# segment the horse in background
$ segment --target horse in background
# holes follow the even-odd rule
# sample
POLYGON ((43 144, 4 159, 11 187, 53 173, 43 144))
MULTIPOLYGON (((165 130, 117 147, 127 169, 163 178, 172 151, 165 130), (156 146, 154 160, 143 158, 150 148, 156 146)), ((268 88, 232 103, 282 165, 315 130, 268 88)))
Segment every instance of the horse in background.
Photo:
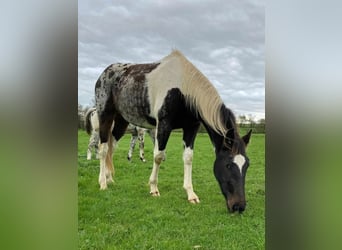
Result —
MULTIPOLYGON (((91 160, 93 148, 95 152, 96 159, 99 159, 98 151, 98 147, 100 139, 98 129, 99 131, 99 122, 97 113, 95 108, 89 108, 85 115, 85 125, 86 131, 90 136, 89 142, 87 150, 87 160, 91 160)), ((130 145, 127 158, 131 162, 134 149, 137 141, 139 142, 139 156, 141 161, 146 162, 144 151, 144 141, 145 133, 147 132, 151 138, 154 145, 155 129, 146 129, 136 126, 130 123, 127 129, 127 132, 131 133, 130 145)))
POLYGON ((140 64, 117 63, 108 66, 99 77, 95 85, 95 98, 96 106, 99 116, 99 127, 100 145, 99 149, 100 163, 99 185, 101 190, 107 189, 107 183, 113 182, 114 167, 112 160, 112 155, 117 143, 124 134, 129 122, 145 128, 156 128, 153 168, 149 179, 151 196, 160 196, 158 185, 158 174, 161 162, 164 158, 166 145, 172 130, 178 128, 183 129, 184 150, 183 154, 184 170, 184 182, 183 186, 191 203, 199 203, 199 199, 193 189, 192 180, 192 165, 194 141, 201 122, 204 125, 215 148, 214 173, 226 202, 227 207, 230 212, 241 212, 245 210, 246 203, 245 196, 245 178, 249 162, 246 152, 246 148, 250 140, 251 130, 245 136, 240 137, 233 112, 225 106, 217 91, 207 78, 179 51, 175 50, 160 61, 152 63, 140 64))
POLYGON ((87 150, 87 160, 91 160, 92 156, 92 149, 94 149, 96 157, 96 159, 99 159, 98 151, 99 139, 100 141, 98 129, 99 129, 99 122, 96 110, 96 108, 92 108, 88 109, 85 115, 85 120, 84 118, 86 132, 90 135, 90 137, 87 150))

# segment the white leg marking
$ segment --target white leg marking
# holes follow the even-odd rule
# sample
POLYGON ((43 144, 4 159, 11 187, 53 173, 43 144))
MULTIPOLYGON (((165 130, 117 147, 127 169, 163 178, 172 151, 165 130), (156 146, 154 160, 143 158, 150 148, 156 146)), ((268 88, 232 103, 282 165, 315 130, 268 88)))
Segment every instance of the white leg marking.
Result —
POLYGON ((87 160, 91 160, 91 158, 92 154, 91 149, 88 148, 87 151, 87 160))
POLYGON ((184 183, 183 187, 186 191, 188 196, 188 201, 192 203, 199 203, 200 201, 198 197, 193 190, 192 179, 192 165, 193 155, 193 151, 190 147, 186 147, 184 150, 183 154, 184 168, 184 183))
POLYGON ((157 186, 158 180, 158 173, 160 166, 161 161, 162 161, 165 156, 165 152, 163 151, 159 151, 158 143, 157 139, 155 144, 154 151, 154 160, 153 167, 149 181, 150 187, 150 194, 153 196, 160 196, 160 194, 157 186))
POLYGON ((106 169, 106 159, 108 151, 108 144, 106 143, 102 143, 99 148, 100 164, 100 171, 99 178, 100 190, 103 190, 107 188, 106 175, 107 170, 106 169))
POLYGON ((239 154, 235 156, 233 160, 233 161, 239 168, 241 175, 242 173, 242 169, 245 163, 245 157, 243 155, 239 154))
MULTIPOLYGON (((106 179, 107 183, 111 183, 115 182, 113 180, 113 174, 115 173, 111 172, 115 170, 113 169, 112 169, 107 166, 106 169, 106 179)), ((106 156, 111 158, 109 159, 112 165, 113 165, 112 159, 114 151, 115 151, 117 143, 117 142, 113 137, 112 146, 112 152, 108 152, 106 156)), ((114 166, 113 167, 114 169, 114 166)))

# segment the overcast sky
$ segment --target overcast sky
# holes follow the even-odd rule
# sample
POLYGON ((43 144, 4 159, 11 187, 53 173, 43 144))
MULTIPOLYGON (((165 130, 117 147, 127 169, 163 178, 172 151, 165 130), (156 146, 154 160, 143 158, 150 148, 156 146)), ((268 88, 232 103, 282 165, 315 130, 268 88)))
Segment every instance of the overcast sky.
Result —
POLYGON ((253 115, 256 119, 265 118, 265 74, 264 49, 265 19, 264 14, 265 2, 260 0, 135 0, 83 0, 78 2, 78 29, 79 33, 78 48, 78 102, 84 106, 91 105, 94 98, 94 89, 95 83, 102 71, 110 64, 118 62, 125 62, 140 63, 158 61, 170 53, 173 48, 179 49, 212 83, 216 87, 224 102, 236 115, 249 114, 253 115))

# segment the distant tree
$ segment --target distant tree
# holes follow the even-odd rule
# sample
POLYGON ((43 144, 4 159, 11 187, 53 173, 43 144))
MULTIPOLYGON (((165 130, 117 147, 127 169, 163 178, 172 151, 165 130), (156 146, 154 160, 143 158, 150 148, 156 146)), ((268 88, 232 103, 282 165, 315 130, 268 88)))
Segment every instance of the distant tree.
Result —
POLYGON ((82 111, 83 110, 83 106, 80 104, 78 104, 78 112, 79 114, 81 110, 82 111))
POLYGON ((248 114, 247 119, 247 120, 249 124, 254 125, 256 123, 255 120, 255 116, 251 114, 248 114))
POLYGON ((265 124, 265 118, 260 118, 262 119, 259 119, 257 123, 260 124, 265 124))
POLYGON ((244 115, 239 115, 238 117, 238 121, 237 122, 241 127, 245 126, 248 122, 248 120, 246 116, 244 115))
POLYGON ((241 128, 248 129, 252 129, 253 133, 265 133, 265 119, 260 119, 258 120, 257 121, 255 116, 251 114, 245 115, 244 114, 238 116, 237 119, 238 126, 241 128))
POLYGON ((78 104, 78 128, 81 129, 85 129, 84 126, 84 119, 85 111, 84 107, 80 104, 78 104))

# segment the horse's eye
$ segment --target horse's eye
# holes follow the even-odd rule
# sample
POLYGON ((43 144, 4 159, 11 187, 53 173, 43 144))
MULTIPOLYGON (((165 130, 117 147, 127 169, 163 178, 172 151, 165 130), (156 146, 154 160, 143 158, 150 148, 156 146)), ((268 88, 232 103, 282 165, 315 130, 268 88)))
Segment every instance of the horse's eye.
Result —
POLYGON ((232 165, 228 164, 225 166, 230 169, 232 167, 230 166, 232 165))

